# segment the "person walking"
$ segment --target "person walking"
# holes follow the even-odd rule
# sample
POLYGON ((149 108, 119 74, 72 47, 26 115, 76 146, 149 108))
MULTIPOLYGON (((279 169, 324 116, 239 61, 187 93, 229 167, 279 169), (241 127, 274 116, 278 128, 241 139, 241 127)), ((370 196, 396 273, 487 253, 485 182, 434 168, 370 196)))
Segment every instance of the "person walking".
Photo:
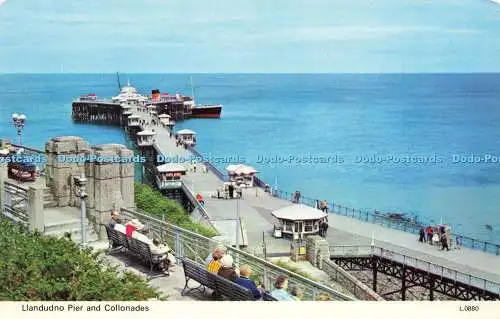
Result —
POLYGON ((442 249, 441 250, 447 249, 445 250, 449 251, 450 250, 449 247, 448 242, 447 235, 444 231, 441 236, 442 249))

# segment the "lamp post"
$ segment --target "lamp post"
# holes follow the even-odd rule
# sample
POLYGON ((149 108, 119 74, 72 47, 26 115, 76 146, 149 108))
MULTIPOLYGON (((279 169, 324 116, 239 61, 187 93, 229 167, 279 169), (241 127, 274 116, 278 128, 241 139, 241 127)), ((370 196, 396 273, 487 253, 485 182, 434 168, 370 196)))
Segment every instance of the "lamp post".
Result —
POLYGON ((81 237, 82 245, 85 245, 87 243, 86 220, 86 205, 85 200, 88 195, 86 192, 86 186, 87 180, 84 173, 79 177, 74 177, 74 181, 76 188, 76 193, 78 197, 79 195, 81 202, 81 237))
POLYGON ((26 116, 23 114, 12 113, 12 119, 14 127, 17 129, 17 133, 19 141, 19 145, 22 145, 22 140, 21 136, 22 134, 22 130, 24 127, 26 119, 26 116))
MULTIPOLYGON (((237 206, 236 213, 236 249, 240 249, 240 221, 239 202, 239 198, 237 198, 236 201, 237 206)), ((237 253, 235 262, 239 267, 239 256, 237 253)))

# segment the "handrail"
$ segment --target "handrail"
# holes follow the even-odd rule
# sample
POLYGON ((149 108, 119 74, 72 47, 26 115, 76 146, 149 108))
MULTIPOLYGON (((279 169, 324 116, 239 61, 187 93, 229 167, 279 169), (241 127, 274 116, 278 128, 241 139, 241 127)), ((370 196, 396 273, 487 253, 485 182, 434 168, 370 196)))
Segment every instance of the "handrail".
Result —
POLYGON ((414 257, 406 255, 384 248, 376 246, 360 245, 361 246, 351 245, 330 245, 331 256, 339 256, 331 253, 340 250, 347 251, 352 254, 340 254, 340 256, 376 256, 382 257, 416 268, 456 281, 485 290, 495 293, 500 294, 500 283, 485 279, 480 277, 467 274, 457 270, 430 262, 414 257), (361 251, 362 253, 354 254, 361 251))
MULTIPOLYGON (((233 247, 227 245, 226 249, 234 254, 237 254, 242 259, 251 260, 266 268, 288 276, 289 277, 301 283, 330 294, 338 300, 350 301, 355 299, 326 286, 320 283, 315 282, 298 274, 292 272, 288 270, 273 264, 265 260, 233 247)), ((125 208, 120 208, 124 215, 135 216, 133 217, 144 221, 145 224, 154 223, 162 229, 166 231, 170 229, 176 233, 181 235, 188 236, 196 240, 212 244, 214 247, 221 244, 221 242, 215 240, 177 226, 149 215, 125 208)))

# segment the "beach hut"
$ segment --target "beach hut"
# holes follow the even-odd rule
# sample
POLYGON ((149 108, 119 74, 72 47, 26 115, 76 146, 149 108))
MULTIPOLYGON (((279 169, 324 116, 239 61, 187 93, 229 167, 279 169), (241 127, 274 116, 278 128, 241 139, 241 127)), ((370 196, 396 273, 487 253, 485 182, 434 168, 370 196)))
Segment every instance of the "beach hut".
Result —
POLYGON ((229 178, 229 182, 233 183, 241 187, 254 187, 254 182, 255 174, 259 172, 254 168, 250 166, 242 164, 234 165, 234 164, 226 167, 226 171, 228 172, 229 178))
POLYGON ((137 145, 141 147, 146 146, 152 146, 154 143, 154 139, 155 133, 151 131, 147 130, 145 130, 137 133, 137 137, 138 141, 137 140, 137 145))
POLYGON ((319 227, 320 221, 324 220, 327 216, 327 214, 317 209, 301 204, 295 204, 274 211, 270 214, 277 219, 278 228, 275 225, 275 234, 278 229, 281 234, 290 236, 294 239, 303 239, 305 236, 319 234, 319 227))
POLYGON ((183 129, 179 131, 178 130, 177 134, 182 142, 187 145, 192 146, 196 145, 196 136, 195 138, 196 133, 194 131, 187 129, 183 129))
POLYGON ((165 189, 181 188, 182 184, 181 180, 181 176, 186 174, 186 169, 183 165, 176 163, 167 163, 156 167, 157 172, 156 177, 156 181, 157 185, 160 190, 165 189))

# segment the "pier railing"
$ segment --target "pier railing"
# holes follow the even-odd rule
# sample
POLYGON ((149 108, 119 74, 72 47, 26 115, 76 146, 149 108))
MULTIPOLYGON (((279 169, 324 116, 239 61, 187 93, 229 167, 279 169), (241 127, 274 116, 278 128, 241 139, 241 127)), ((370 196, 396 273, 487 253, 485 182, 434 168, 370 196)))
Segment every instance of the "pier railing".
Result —
POLYGON ((482 278, 468 274, 446 267, 399 253, 383 248, 375 246, 340 246, 332 245, 330 248, 330 253, 331 257, 343 257, 341 256, 352 257, 358 256, 362 257, 371 256, 378 256, 415 268, 425 271, 429 273, 443 277, 475 287, 480 289, 498 294, 500 294, 500 283, 495 282, 482 278))
MULTIPOLYGON (((185 257, 202 264, 215 247, 223 245, 223 243, 179 227, 144 213, 122 208, 121 213, 126 220, 135 218, 138 219, 147 226, 153 235, 167 242, 173 249, 177 258, 181 258, 185 257)), ((285 275, 289 277, 290 284, 298 286, 304 293, 304 300, 315 300, 317 296, 323 293, 327 294, 335 300, 346 301, 354 300, 355 299, 320 283, 315 282, 306 278, 239 249, 227 246, 227 252, 230 253, 239 264, 248 264, 252 267, 254 274, 259 274, 262 278, 266 287, 271 288, 273 283, 279 275, 285 275)))
MULTIPOLYGON (((212 164, 208 161, 203 160, 203 165, 204 163, 206 167, 222 181, 226 181, 226 179, 225 174, 224 174, 212 164)), ((194 154, 195 156, 201 158, 199 159, 204 159, 205 157, 194 148, 190 146, 188 146, 188 150, 194 154)))
MULTIPOLYGON (((338 204, 331 203, 329 206, 329 212, 335 214, 352 218, 371 223, 398 230, 415 234, 419 234, 420 228, 425 224, 417 220, 411 221, 399 218, 392 218, 378 213, 360 210, 338 204)), ((500 244, 493 243, 476 239, 466 236, 461 235, 462 241, 460 246, 497 255, 500 255, 500 244)), ((300 200, 301 203, 311 207, 317 208, 317 205, 320 200, 307 197, 301 195, 300 200)), ((291 200, 294 193, 278 190, 273 191, 274 196, 287 200, 291 200)), ((452 237, 456 238, 458 234, 452 233, 452 237)))

